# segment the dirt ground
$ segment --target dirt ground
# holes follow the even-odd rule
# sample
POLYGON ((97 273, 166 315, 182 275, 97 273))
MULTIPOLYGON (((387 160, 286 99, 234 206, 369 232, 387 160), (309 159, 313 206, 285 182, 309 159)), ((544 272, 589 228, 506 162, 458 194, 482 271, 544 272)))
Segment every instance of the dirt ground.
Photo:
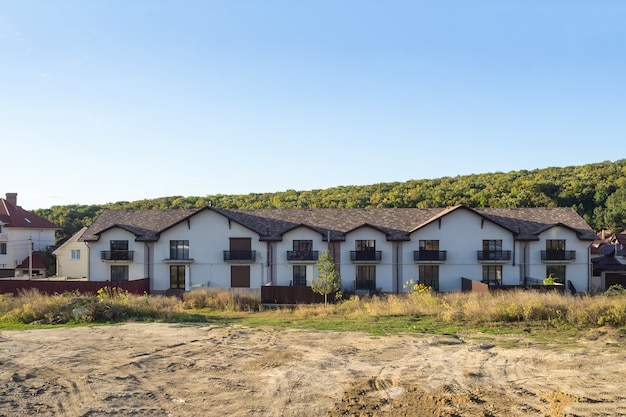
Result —
POLYGON ((186 325, 130 323, 110 326, 0 332, 0 415, 81 416, 379 416, 626 416, 626 341, 617 331, 594 331, 576 344, 549 349, 517 336, 454 337, 425 335, 411 335, 378 337, 365 334, 291 330, 253 329, 235 326, 221 327, 186 325), (513 348, 501 347, 508 342, 516 342, 513 348))

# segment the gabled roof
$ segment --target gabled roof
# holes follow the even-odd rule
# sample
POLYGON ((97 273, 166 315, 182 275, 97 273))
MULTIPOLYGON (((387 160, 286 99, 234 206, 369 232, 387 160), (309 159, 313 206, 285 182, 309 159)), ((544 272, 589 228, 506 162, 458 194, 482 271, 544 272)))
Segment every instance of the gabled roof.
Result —
MULTIPOLYGON (((49 265, 47 260, 43 253, 39 251, 32 251, 32 269, 47 269, 49 265)), ((30 269, 30 262, 27 256, 15 269, 26 270, 30 269)))
POLYGON ((486 209, 475 209, 477 212, 482 213, 488 218, 508 229, 514 231, 517 240, 535 240, 539 238, 539 234, 555 226, 563 226, 575 231, 579 239, 593 241, 598 237, 595 233, 579 214, 570 208, 490 208, 486 209))
POLYGON ((79 240, 88 228, 86 227, 82 227, 81 229, 65 241, 60 245, 52 252, 54 255, 58 255, 63 248, 67 245, 72 242, 75 242, 79 240))
POLYGON ((106 210, 101 213, 91 226, 89 226, 79 241, 97 241, 102 233, 113 228, 121 228, 128 231, 136 236, 136 241, 157 241, 161 232, 184 220, 199 211, 198 209, 171 209, 167 210, 106 210))
POLYGON ((59 229, 59 227, 48 220, 42 217, 25 210, 20 206, 13 205, 4 198, 0 198, 0 220, 4 225, 4 227, 26 228, 39 229, 59 229))
POLYGON ((171 210, 105 210, 86 231, 81 240, 86 241, 97 241, 101 233, 112 228, 122 228, 134 234, 137 241, 156 241, 163 231, 203 210, 210 210, 220 214, 258 234, 261 241, 281 241, 284 234, 298 227, 306 227, 320 233, 324 240, 343 241, 346 234, 361 227, 371 227, 385 233, 387 240, 398 241, 408 240, 412 232, 457 210, 469 210, 477 215, 510 231, 517 240, 537 240, 539 234, 552 227, 563 226, 576 232, 579 239, 593 241, 596 237, 595 233, 574 210, 565 208, 487 209, 474 209, 462 205, 449 208, 408 208, 310 209, 257 209, 251 210, 210 208, 190 210, 177 209, 171 210))

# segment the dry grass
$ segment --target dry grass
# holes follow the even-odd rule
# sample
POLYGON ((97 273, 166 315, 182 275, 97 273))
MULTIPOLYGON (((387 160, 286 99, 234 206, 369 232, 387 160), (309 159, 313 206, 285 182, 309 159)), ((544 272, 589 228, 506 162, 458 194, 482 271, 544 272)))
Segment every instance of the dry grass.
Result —
MULTIPOLYGON (((539 322, 565 323, 580 328, 592 328, 605 325, 617 327, 626 327, 626 294, 618 293, 611 296, 573 296, 550 292, 544 293, 520 290, 494 293, 418 293, 359 298, 355 296, 334 305, 300 305, 293 308, 275 310, 272 314, 276 319, 318 319, 326 317, 341 320, 353 321, 358 318, 429 317, 447 323, 459 323, 479 326, 486 323, 539 322)), ((117 321, 135 318, 163 320, 179 320, 185 312, 202 310, 219 311, 255 312, 263 309, 258 298, 234 295, 227 291, 217 292, 200 289, 185 293, 183 298, 156 296, 135 296, 123 291, 103 289, 95 295, 83 295, 75 293, 44 295, 35 290, 22 292, 17 296, 0 296, 0 320, 6 323, 61 323, 70 322, 117 321)))

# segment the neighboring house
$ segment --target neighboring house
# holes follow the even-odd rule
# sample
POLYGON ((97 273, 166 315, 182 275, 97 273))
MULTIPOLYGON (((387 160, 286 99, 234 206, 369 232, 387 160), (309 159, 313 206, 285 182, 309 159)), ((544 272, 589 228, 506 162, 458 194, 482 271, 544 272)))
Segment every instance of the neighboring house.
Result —
POLYGON ((258 288, 264 285, 310 285, 316 274, 315 263, 321 251, 330 250, 342 277, 343 291, 397 293, 405 291, 404 284, 409 280, 423 282, 438 291, 461 291, 461 278, 485 282, 491 285, 537 284, 550 275, 573 291, 587 291, 590 287, 590 246, 596 237, 595 233, 574 210, 567 208, 475 209, 461 205, 446 209, 278 209, 244 210, 206 208, 195 210, 108 210, 102 213, 80 238, 89 248, 89 279, 101 281, 130 280, 149 277, 152 292, 183 291, 197 286, 258 288))
POLYGON ((16 275, 16 268, 28 260, 32 252, 45 251, 55 244, 55 232, 60 228, 44 218, 29 212, 17 205, 17 193, 6 193, 6 198, 0 198, 0 277, 12 277, 16 275))
POLYGON ((592 289, 599 291, 604 291, 612 285, 620 285, 626 289, 626 230, 621 233, 613 234, 607 238, 603 236, 601 240, 593 251, 595 256, 592 259, 593 268, 592 285, 592 289))
POLYGON ((48 273, 49 263, 43 252, 39 251, 33 251, 31 255, 25 259, 16 267, 15 272, 15 277, 47 277, 48 273))
POLYGON ((86 243, 78 240, 88 228, 84 227, 76 233, 56 249, 53 253, 56 258, 56 274, 58 277, 75 278, 86 278, 88 275, 88 264, 89 258, 88 251, 88 247, 86 243))

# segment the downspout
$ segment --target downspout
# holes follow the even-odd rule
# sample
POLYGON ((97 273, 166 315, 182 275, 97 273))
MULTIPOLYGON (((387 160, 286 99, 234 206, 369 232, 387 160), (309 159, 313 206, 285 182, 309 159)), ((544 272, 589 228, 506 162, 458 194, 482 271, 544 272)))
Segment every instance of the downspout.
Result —
POLYGON ((149 293, 153 287, 153 281, 152 283, 153 278, 151 273, 150 272, 150 249, 147 242, 144 242, 145 249, 144 254, 145 252, 145 262, 144 260, 145 266, 145 270, 143 270, 147 273, 149 280, 149 289, 149 293))
POLYGON ((89 242, 84 242, 87 248, 87 254, 88 252, 87 261, 87 280, 90 281, 91 281, 91 251, 89 246, 89 242))

